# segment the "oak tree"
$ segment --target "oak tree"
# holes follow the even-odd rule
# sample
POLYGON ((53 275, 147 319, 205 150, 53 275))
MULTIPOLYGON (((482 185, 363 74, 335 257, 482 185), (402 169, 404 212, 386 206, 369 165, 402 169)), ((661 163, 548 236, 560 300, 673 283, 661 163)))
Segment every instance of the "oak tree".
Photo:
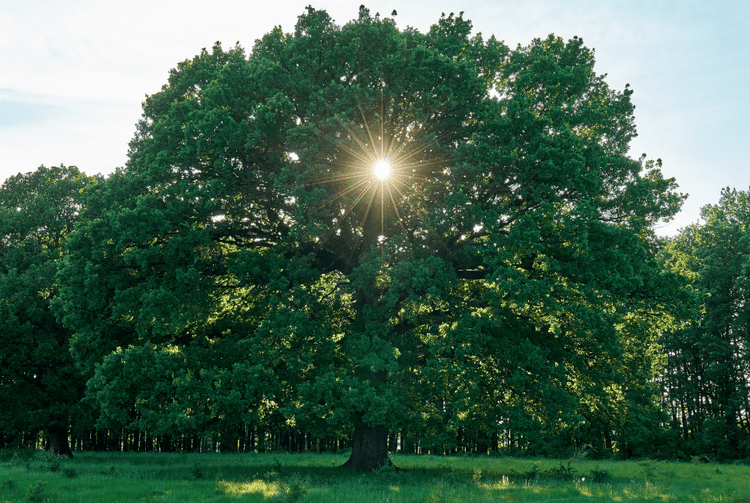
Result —
POLYGON ((656 262, 654 224, 677 213, 683 199, 673 179, 663 179, 658 163, 628 156, 629 141, 635 136, 631 90, 614 91, 594 69, 594 54, 578 37, 566 42, 552 35, 512 50, 496 39, 471 34, 471 23, 460 15, 443 16, 427 33, 397 28, 395 20, 374 15, 362 6, 357 19, 339 27, 326 12, 308 8, 289 35, 277 27, 255 43, 250 53, 218 46, 178 65, 160 92, 146 98, 126 168, 109 179, 90 199, 86 223, 69 242, 71 255, 62 270, 64 321, 74 332, 72 353, 90 378, 87 394, 100 408, 102 422, 167 434, 226 429, 229 424, 277 424, 311 433, 342 431, 352 434, 352 454, 346 466, 366 470, 388 465, 388 432, 417 431, 450 450, 460 432, 478 444, 512 429, 523 446, 543 450, 556 438, 570 444, 594 429, 599 436, 627 427, 629 419, 654 406, 655 394, 648 384, 658 366, 650 349, 674 312, 664 274, 656 262))

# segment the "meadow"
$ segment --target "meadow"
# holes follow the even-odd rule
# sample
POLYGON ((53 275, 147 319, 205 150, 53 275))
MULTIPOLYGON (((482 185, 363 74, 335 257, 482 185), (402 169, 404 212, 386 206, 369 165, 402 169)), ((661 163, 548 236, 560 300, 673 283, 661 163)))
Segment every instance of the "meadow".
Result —
POLYGON ((709 502, 750 502, 750 467, 745 465, 640 461, 597 461, 582 459, 557 460, 492 457, 456 457, 397 455, 391 457, 400 470, 385 469, 375 473, 362 474, 339 468, 348 455, 304 454, 177 454, 155 453, 77 453, 74 459, 56 457, 46 452, 26 450, 14 451, 0 451, 0 503, 19 502, 104 502, 184 503, 191 502, 410 502, 430 503, 503 502, 593 502, 608 501, 709 502))

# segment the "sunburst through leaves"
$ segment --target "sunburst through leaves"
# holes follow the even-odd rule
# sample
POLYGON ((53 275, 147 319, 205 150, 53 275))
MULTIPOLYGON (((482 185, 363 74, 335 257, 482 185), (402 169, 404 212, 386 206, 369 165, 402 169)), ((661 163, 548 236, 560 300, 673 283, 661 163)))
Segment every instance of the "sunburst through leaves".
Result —
POLYGON ((438 138, 427 124, 405 107, 381 96, 379 105, 368 111, 358 102, 358 114, 355 119, 339 117, 339 130, 319 134, 334 147, 333 153, 326 158, 326 175, 311 184, 326 187, 328 197, 318 208, 327 208, 332 214, 324 240, 347 233, 357 240, 368 242, 379 241, 390 235, 407 232, 405 218, 411 209, 407 208, 416 188, 441 175, 441 168, 446 162, 438 138))

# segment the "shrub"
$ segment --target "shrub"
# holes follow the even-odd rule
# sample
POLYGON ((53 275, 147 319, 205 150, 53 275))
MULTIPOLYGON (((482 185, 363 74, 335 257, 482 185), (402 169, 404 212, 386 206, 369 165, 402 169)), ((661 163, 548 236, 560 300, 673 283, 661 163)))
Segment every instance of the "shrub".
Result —
POLYGON ((598 483, 602 483, 611 480, 612 476, 608 471, 604 470, 600 470, 598 467, 590 472, 590 477, 593 482, 598 483))
POLYGON ((45 496, 44 491, 45 486, 42 482, 38 482, 34 485, 29 487, 24 497, 25 501, 32 502, 40 502, 44 500, 45 496))
POLYGON ((279 485, 281 492, 275 496, 273 500, 276 501, 286 503, 292 503, 300 501, 303 498, 309 493, 309 477, 302 478, 302 477, 296 474, 288 478, 289 479, 279 481, 279 485))
POLYGON ((50 451, 41 451, 38 456, 38 458, 46 469, 51 472, 56 472, 60 471, 62 462, 62 456, 56 455, 50 451))
POLYGON ((546 471, 541 474, 546 478, 550 478, 555 480, 566 481, 570 481, 578 478, 578 476, 575 469, 571 468, 569 462, 567 467, 560 463, 560 466, 556 468, 552 468, 546 471))

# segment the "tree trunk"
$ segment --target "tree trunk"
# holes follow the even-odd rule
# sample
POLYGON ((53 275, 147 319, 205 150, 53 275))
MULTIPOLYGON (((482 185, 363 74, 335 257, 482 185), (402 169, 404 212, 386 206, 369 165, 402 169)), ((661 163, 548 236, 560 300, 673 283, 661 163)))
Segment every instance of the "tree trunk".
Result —
POLYGON ((72 459, 73 455, 68 442, 68 432, 66 427, 58 426, 57 425, 48 427, 48 432, 51 451, 56 455, 64 455, 72 459))
POLYGON ((387 466, 394 466, 388 456, 388 434, 387 430, 379 426, 360 426, 355 431, 352 440, 352 449, 351 456, 342 467, 353 469, 359 471, 372 471, 387 466))

